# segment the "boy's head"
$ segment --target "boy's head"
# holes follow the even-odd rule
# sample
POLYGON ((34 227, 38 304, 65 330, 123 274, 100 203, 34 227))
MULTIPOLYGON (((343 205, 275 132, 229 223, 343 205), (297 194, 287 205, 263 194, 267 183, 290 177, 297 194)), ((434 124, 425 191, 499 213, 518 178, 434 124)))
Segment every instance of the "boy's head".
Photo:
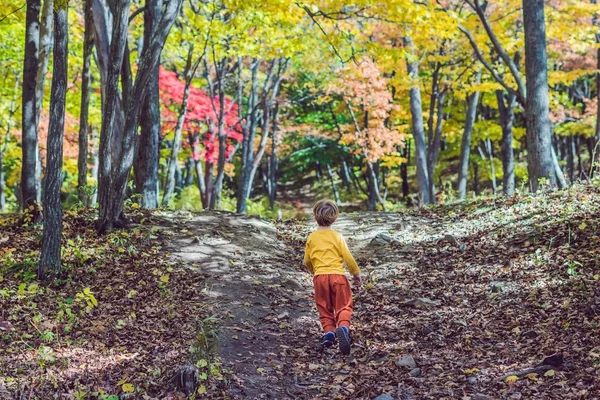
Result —
POLYGON ((314 217, 318 225, 324 227, 328 227, 332 225, 337 219, 339 215, 339 210, 336 204, 329 200, 321 200, 314 205, 313 210, 314 217))

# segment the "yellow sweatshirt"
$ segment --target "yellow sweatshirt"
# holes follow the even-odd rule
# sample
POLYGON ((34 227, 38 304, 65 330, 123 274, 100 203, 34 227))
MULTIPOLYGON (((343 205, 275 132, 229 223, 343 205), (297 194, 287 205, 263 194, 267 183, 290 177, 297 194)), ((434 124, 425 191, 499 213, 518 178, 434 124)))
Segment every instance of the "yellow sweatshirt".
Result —
POLYGON ((345 240, 341 234, 331 229, 319 229, 310 234, 307 240, 305 249, 304 262, 308 270, 314 275, 345 274, 344 265, 344 260, 351 275, 356 275, 360 274, 360 270, 354 258, 348 248, 345 240))

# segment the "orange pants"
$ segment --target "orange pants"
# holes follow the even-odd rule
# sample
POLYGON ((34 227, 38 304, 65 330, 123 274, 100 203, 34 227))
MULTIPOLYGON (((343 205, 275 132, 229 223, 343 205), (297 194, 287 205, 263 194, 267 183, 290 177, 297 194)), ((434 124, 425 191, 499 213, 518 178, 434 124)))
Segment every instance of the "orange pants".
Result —
POLYGON ((352 293, 350 283, 345 275, 318 275, 313 278, 316 304, 319 314, 321 324, 325 332, 334 332, 337 327, 345 326, 349 328, 353 308, 352 293))

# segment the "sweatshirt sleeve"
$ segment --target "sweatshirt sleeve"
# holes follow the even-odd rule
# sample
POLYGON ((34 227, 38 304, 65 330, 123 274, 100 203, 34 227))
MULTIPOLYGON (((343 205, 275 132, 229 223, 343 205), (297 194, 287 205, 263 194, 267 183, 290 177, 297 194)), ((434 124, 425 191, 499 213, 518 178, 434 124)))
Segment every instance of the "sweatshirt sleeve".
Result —
POLYGON ((360 274, 360 270, 354 258, 348 248, 346 241, 343 236, 340 235, 340 241, 341 253, 351 275, 354 276, 360 274))
POLYGON ((314 274, 314 269, 311 262, 310 255, 309 245, 309 241, 307 240, 305 248, 304 259, 304 263, 306 267, 311 274, 314 274))

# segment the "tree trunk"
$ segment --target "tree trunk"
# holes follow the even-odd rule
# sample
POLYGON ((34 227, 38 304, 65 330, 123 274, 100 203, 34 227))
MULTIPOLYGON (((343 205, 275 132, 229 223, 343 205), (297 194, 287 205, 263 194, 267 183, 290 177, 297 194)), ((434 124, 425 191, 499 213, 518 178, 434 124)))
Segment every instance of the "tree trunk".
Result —
POLYGON ((189 158, 186 163, 185 166, 184 183, 184 187, 186 188, 192 186, 194 183, 194 169, 195 167, 193 158, 189 158))
POLYGON ((497 192, 497 183, 495 167, 494 156, 493 145, 492 140, 488 138, 485 142, 486 146, 486 150, 488 154, 490 162, 490 168, 492 183, 493 195, 496 196, 497 192))
POLYGON ((0 151, 0 212, 5 213, 7 209, 6 206, 6 196, 5 192, 6 190, 4 170, 4 151, 0 151))
MULTIPOLYGON (((251 86, 248 103, 248 111, 246 117, 247 121, 242 124, 243 137, 242 146, 242 158, 240 178, 237 197, 237 212, 242 214, 246 213, 247 201, 251 188, 250 177, 254 160, 253 145, 258 121, 258 75, 259 61, 254 58, 251 68, 251 86)), ((242 113, 243 90, 242 69, 243 62, 241 57, 238 62, 238 90, 239 112, 242 113)))
MULTIPOLYGON (((116 222, 120 215, 115 215, 114 206, 120 195, 115 192, 113 169, 113 156, 112 147, 114 131, 119 131, 119 126, 115 122, 119 117, 120 112, 119 101, 119 89, 118 85, 127 37, 128 15, 130 0, 115 0, 117 12, 114 16, 112 38, 108 57, 112 62, 106 60, 103 97, 103 113, 99 152, 100 161, 99 166, 98 196, 99 204, 99 218, 97 228, 100 233, 113 231, 116 222)), ((105 51, 100 45, 98 30, 96 30, 96 43, 99 55, 105 51)), ((121 132, 118 132, 117 138, 121 136, 121 132)))
POLYGON ((474 191, 477 197, 478 196, 481 194, 480 184, 479 171, 479 165, 476 163, 473 164, 474 170, 474 191))
POLYGON ((212 197, 214 184, 213 175, 214 177, 214 163, 207 160, 205 163, 204 176, 204 180, 206 189, 204 202, 209 209, 212 201, 212 197))
POLYGON ((273 117, 273 133, 271 151, 271 156, 269 160, 269 197, 270 209, 274 210, 277 197, 279 168, 278 149, 278 143, 279 139, 278 135, 279 131, 279 105, 276 104, 273 117))
POLYGON ((36 113, 37 103, 36 82, 39 65, 39 47, 40 25, 39 21, 40 7, 40 0, 29 0, 27 4, 26 19, 26 36, 23 72, 22 101, 22 152, 21 185, 21 208, 25 211, 24 222, 39 222, 41 218, 41 212, 37 200, 36 175, 38 147, 38 139, 36 127, 37 117, 36 113))
POLYGON ((341 176, 345 186, 348 193, 352 193, 353 192, 352 179, 351 179, 349 170, 347 162, 345 159, 342 159, 341 164, 341 176))
POLYGON ((39 131, 39 122, 42 108, 45 89, 45 84, 50 56, 53 48, 53 23, 54 17, 53 13, 54 7, 54 0, 44 0, 41 14, 39 40, 39 66, 36 79, 36 131, 39 131))
POLYGON ((402 181, 402 189, 403 199, 407 200, 410 193, 410 188, 408 178, 408 166, 410 163, 411 146, 411 142, 412 141, 408 140, 405 142, 405 146, 402 151, 404 158, 406 158, 406 162, 403 162, 400 166, 400 173, 402 181))
POLYGON ((385 206, 385 202, 381 196, 379 188, 378 165, 367 161, 367 174, 366 178, 368 186, 368 211, 377 211, 377 204, 379 203, 384 211, 386 210, 385 206))
MULTIPOLYGON (((417 177, 419 188, 419 199, 420 205, 425 205, 432 204, 432 200, 429 187, 429 180, 427 164, 427 150, 424 131, 421 95, 421 91, 417 82, 413 83, 409 93, 410 101, 410 105, 412 120, 412 127, 415 145, 417 172, 417 177)), ((408 74, 414 82, 418 78, 418 69, 419 65, 418 61, 407 60, 407 66, 408 74)), ((404 41, 405 46, 412 50, 414 46, 411 38, 405 36, 404 41)))
MULTIPOLYGON (((151 73, 147 94, 145 97, 141 120, 141 130, 137 161, 135 169, 136 187, 136 192, 141 195, 141 207, 151 209, 158 207, 158 177, 160 129, 160 108, 159 85, 159 65, 151 73)), ((144 15, 144 43, 150 43, 153 32, 157 27, 163 0, 155 1, 147 0, 144 15)))
POLYGON ((226 96, 225 91, 226 78, 229 72, 229 59, 223 59, 218 62, 214 61, 217 78, 217 85, 216 89, 207 67, 205 74, 209 83, 209 87, 211 95, 211 103, 213 110, 217 116, 217 126, 219 150, 217 161, 217 173, 210 198, 209 209, 215 209, 220 204, 224 177, 225 173, 227 138, 229 132, 225 130, 225 118, 229 110, 224 109, 226 105, 225 100, 226 96), (216 101, 218 101, 218 110, 216 105, 216 101))
POLYGON ((496 95, 500 117, 500 122, 502 130, 502 139, 501 144, 503 168, 503 191, 505 196, 513 196, 515 189, 514 153, 512 146, 513 140, 513 128, 515 116, 514 111, 517 99, 516 94, 512 93, 505 95, 503 91, 497 90, 496 95), (507 100, 505 104, 505 96, 507 100))
POLYGON ((93 33, 93 18, 91 6, 91 1, 86 1, 84 5, 85 22, 84 29, 83 69, 82 73, 81 102, 79 128, 79 144, 78 165, 78 195, 79 199, 84 205, 88 205, 87 177, 88 171, 88 148, 89 124, 88 120, 90 96, 91 72, 90 73, 92 51, 94 42, 93 33))
POLYGON ((54 50, 53 69, 50 110, 50 121, 47 144, 47 167, 44 181, 43 204, 45 213, 40 260, 38 268, 38 279, 47 282, 59 274, 61 270, 62 209, 60 201, 60 195, 62 180, 63 146, 65 110, 67 84, 68 56, 68 12, 66 3, 61 7, 56 7, 54 14, 54 25, 56 46, 54 50))
MULTIPOLYGON (((468 96, 467 103, 467 111, 465 119, 465 124, 461 144, 461 148, 459 164, 458 192, 461 200, 465 200, 467 189, 468 171, 471 143, 471 139, 474 125, 476 120, 480 94, 480 91, 475 91, 468 96)), ((481 80, 481 72, 479 71, 476 77, 476 83, 479 84, 481 80)))
MULTIPOLYGON (((39 137, 39 124, 43 103, 45 88, 46 77, 48 70, 48 65, 53 45, 53 20, 54 0, 47 0, 43 2, 41 20, 41 24, 39 44, 39 61, 36 82, 36 131, 39 137)), ((41 154, 38 140, 38 145, 36 149, 36 194, 37 202, 40 203, 42 194, 42 171, 43 167, 41 154)))
POLYGON ((4 173, 4 156, 7 150, 13 125, 13 119, 16 113, 17 109, 18 92, 20 84, 20 74, 16 72, 15 80, 15 84, 13 92, 13 97, 10 106, 7 122, 6 132, 2 146, 0 149, 0 212, 6 212, 6 179, 4 173))
POLYGON ((163 207, 167 206, 175 190, 175 172, 177 164, 179 151, 182 139, 182 134, 188 106, 190 88, 193 76, 192 69, 193 46, 190 46, 190 50, 189 50, 184 74, 185 80, 185 84, 182 101, 176 126, 174 139, 168 164, 168 170, 163 199, 162 202, 163 207))
POLYGON ((199 190, 203 209, 209 208, 206 202, 206 184, 204 178, 204 173, 201 160, 197 156, 200 150, 198 144, 199 139, 198 134, 189 134, 188 142, 192 150, 192 154, 194 155, 194 165, 196 181, 196 184, 199 190))
POLYGON ((552 158, 554 166, 554 171, 556 175, 556 177, 558 188, 563 189, 568 188, 568 185, 558 161, 554 147, 552 145, 551 150, 552 158))
POLYGON ((554 188, 558 185, 555 155, 553 155, 551 122, 549 116, 548 78, 547 63, 546 34, 544 11, 544 0, 523 0, 523 7, 526 61, 526 86, 527 90, 526 115, 528 154, 528 166, 531 191, 536 192, 540 187, 540 179, 546 180, 549 187, 554 188))
POLYGON ((434 183, 435 170, 441 146, 441 139, 443 124, 443 109, 446 96, 448 92, 447 86, 437 97, 437 117, 435 130, 432 139, 429 143, 428 162, 428 167, 429 187, 431 200, 435 203, 436 196, 435 181, 434 183))
POLYGON ((567 140, 567 168, 569 175, 569 179, 572 184, 575 180, 575 153, 576 155, 574 135, 571 135, 566 138, 567 140))
POLYGON ((578 176, 579 180, 584 179, 585 175, 583 165, 583 161, 581 155, 581 147, 583 139, 580 135, 576 137, 575 145, 575 149, 577 158, 578 168, 577 167, 578 172, 578 176))
MULTIPOLYGON (((93 149, 92 164, 91 176, 94 182, 98 183, 99 165, 99 147, 95 146, 93 149)), ((88 203, 88 207, 95 208, 97 204, 98 188, 96 187, 91 196, 88 203)), ((92 143, 96 143, 98 135, 97 129, 92 128, 92 143)))
MULTIPOLYGON (((597 62, 596 82, 597 114, 595 132, 593 144, 592 148, 596 147, 596 145, 600 140, 600 48, 599 46, 596 52, 597 62)), ((593 18, 593 22, 596 27, 600 29, 600 19, 598 14, 595 14, 593 18)), ((600 45, 600 30, 595 35, 595 40, 597 45, 600 45)), ((592 4, 597 4, 597 0, 591 0, 592 4)), ((592 166, 595 160, 591 158, 592 166)), ((592 149, 592 153, 594 152, 592 149)))
POLYGON ((332 169, 331 168, 330 164, 327 164, 327 171, 330 181, 336 204, 341 204, 341 200, 340 196, 332 169))
MULTIPOLYGON (((112 23, 110 27, 107 18, 108 12, 102 0, 92 0, 92 6, 94 25, 94 40, 97 57, 97 65, 100 73, 102 93, 102 114, 104 119, 105 110, 107 106, 107 101, 113 102, 113 99, 108 99, 108 88, 113 84, 109 80, 109 75, 113 73, 112 70, 117 67, 113 62, 117 61, 112 53, 112 47, 113 40, 109 40, 109 32, 112 32, 112 38, 114 39, 117 26, 117 19, 114 12, 112 16, 112 23)), ((112 94, 117 100, 115 104, 110 106, 116 108, 112 111, 111 133, 110 148, 111 166, 116 166, 119 162, 119 157, 122 143, 124 124, 124 119, 123 110, 121 102, 121 94, 117 85, 116 93, 112 94)), ((113 9, 115 10, 121 10, 121 5, 124 0, 113 0, 113 9)), ((125 37, 125 43, 119 43, 121 53, 125 51, 127 41, 125 37)), ((122 71, 123 56, 121 56, 118 71, 122 71)))
MULTIPOLYGON (((119 164, 115 166, 114 179, 109 181, 110 185, 107 195, 101 189, 100 193, 99 232, 105 232, 112 230, 115 226, 125 224, 123 209, 124 205, 125 191, 133 162, 135 151, 135 142, 137 130, 140 122, 142 103, 138 101, 129 101, 127 106, 122 147, 119 159, 119 164)), ((182 0, 173 0, 167 4, 164 12, 148 46, 145 46, 141 57, 132 91, 131 99, 141 99, 145 98, 152 71, 154 71, 160 60, 160 54, 173 24, 180 10, 182 0)), ((127 23, 127 12, 129 8, 129 0, 122 0, 125 7, 119 8, 118 19, 124 18, 127 23)), ((111 41, 111 54, 114 41, 124 49, 125 40, 121 43, 121 32, 119 28, 114 30, 118 35, 116 40, 111 41)))

